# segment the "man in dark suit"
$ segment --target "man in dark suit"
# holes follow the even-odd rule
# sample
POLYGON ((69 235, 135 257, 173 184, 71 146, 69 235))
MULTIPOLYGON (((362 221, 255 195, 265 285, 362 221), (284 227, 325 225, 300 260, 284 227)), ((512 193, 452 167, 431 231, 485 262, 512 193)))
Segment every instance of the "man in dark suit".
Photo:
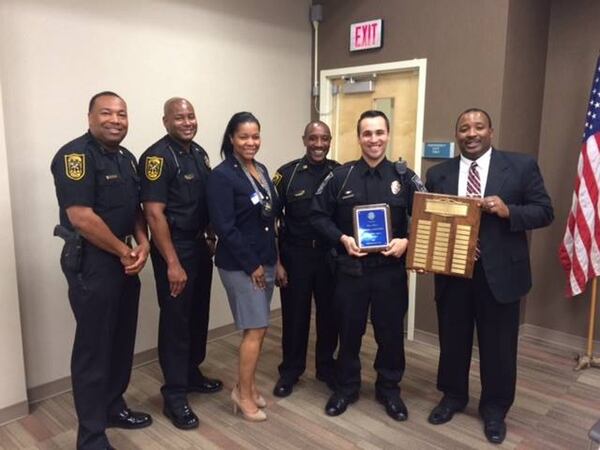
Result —
POLYGON ((484 422, 484 433, 489 442, 498 444, 504 441, 506 433, 505 417, 514 400, 516 380, 516 360, 519 322, 520 298, 527 294, 531 286, 531 276, 526 231, 549 225, 553 219, 553 209, 537 164, 531 156, 498 150, 491 146, 493 131, 489 114, 482 110, 474 108, 461 113, 456 123, 455 136, 461 155, 431 168, 427 173, 426 186, 430 192, 455 195, 482 197, 480 204, 482 211, 476 262, 472 279, 435 275, 435 296, 439 323, 440 354, 437 386, 444 396, 427 420, 435 426, 450 421, 455 412, 463 410, 468 402, 468 381, 473 339, 473 329, 476 324, 479 348, 482 392, 478 410, 484 422))

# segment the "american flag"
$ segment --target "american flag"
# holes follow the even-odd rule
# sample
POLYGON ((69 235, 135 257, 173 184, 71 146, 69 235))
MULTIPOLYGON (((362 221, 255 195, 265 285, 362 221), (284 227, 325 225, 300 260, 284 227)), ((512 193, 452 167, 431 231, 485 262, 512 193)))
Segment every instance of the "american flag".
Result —
POLYGON ((599 199, 600 177, 600 57, 599 56, 592 86, 585 122, 581 154, 579 158, 571 209, 568 218, 566 230, 559 252, 560 260, 568 278, 566 292, 568 298, 579 294, 584 291, 588 281, 600 275, 600 206, 599 199))

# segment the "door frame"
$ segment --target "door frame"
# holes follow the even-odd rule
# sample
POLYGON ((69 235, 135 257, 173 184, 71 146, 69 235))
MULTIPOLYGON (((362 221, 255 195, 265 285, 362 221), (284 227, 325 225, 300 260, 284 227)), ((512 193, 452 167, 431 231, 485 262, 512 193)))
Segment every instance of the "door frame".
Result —
MULTIPOLYGON (((320 83, 319 112, 320 120, 326 123, 331 127, 331 119, 333 114, 337 114, 337 111, 333 111, 333 80, 346 76, 356 76, 372 74, 381 74, 417 70, 418 76, 417 111, 415 136, 414 163, 415 167, 410 168, 421 177, 421 168, 423 137, 424 111, 425 105, 426 70, 427 60, 423 58, 410 60, 340 68, 324 70, 320 70, 320 83)), ((408 279, 409 302, 407 314, 407 340, 414 340, 415 328, 414 330, 416 295, 416 274, 410 271, 408 279)))

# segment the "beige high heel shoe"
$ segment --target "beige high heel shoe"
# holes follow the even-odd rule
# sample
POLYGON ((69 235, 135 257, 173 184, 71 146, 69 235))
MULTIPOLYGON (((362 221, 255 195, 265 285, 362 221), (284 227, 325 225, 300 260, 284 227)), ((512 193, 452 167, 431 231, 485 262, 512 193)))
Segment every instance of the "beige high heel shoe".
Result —
POLYGON ((233 413, 237 414, 238 409, 242 414, 243 418, 248 421, 257 422, 265 421, 267 418, 265 412, 258 408, 255 412, 250 413, 246 412, 242 407, 240 403, 238 386, 235 386, 231 393, 231 398, 233 405, 233 413))

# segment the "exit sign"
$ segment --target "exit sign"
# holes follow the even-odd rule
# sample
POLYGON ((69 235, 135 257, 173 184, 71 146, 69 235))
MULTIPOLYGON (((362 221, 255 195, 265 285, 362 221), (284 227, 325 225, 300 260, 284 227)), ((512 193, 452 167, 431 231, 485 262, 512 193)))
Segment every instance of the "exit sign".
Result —
POLYGON ((381 19, 374 20, 351 24, 350 29, 350 51, 358 51, 382 47, 382 34, 383 20, 381 19))

